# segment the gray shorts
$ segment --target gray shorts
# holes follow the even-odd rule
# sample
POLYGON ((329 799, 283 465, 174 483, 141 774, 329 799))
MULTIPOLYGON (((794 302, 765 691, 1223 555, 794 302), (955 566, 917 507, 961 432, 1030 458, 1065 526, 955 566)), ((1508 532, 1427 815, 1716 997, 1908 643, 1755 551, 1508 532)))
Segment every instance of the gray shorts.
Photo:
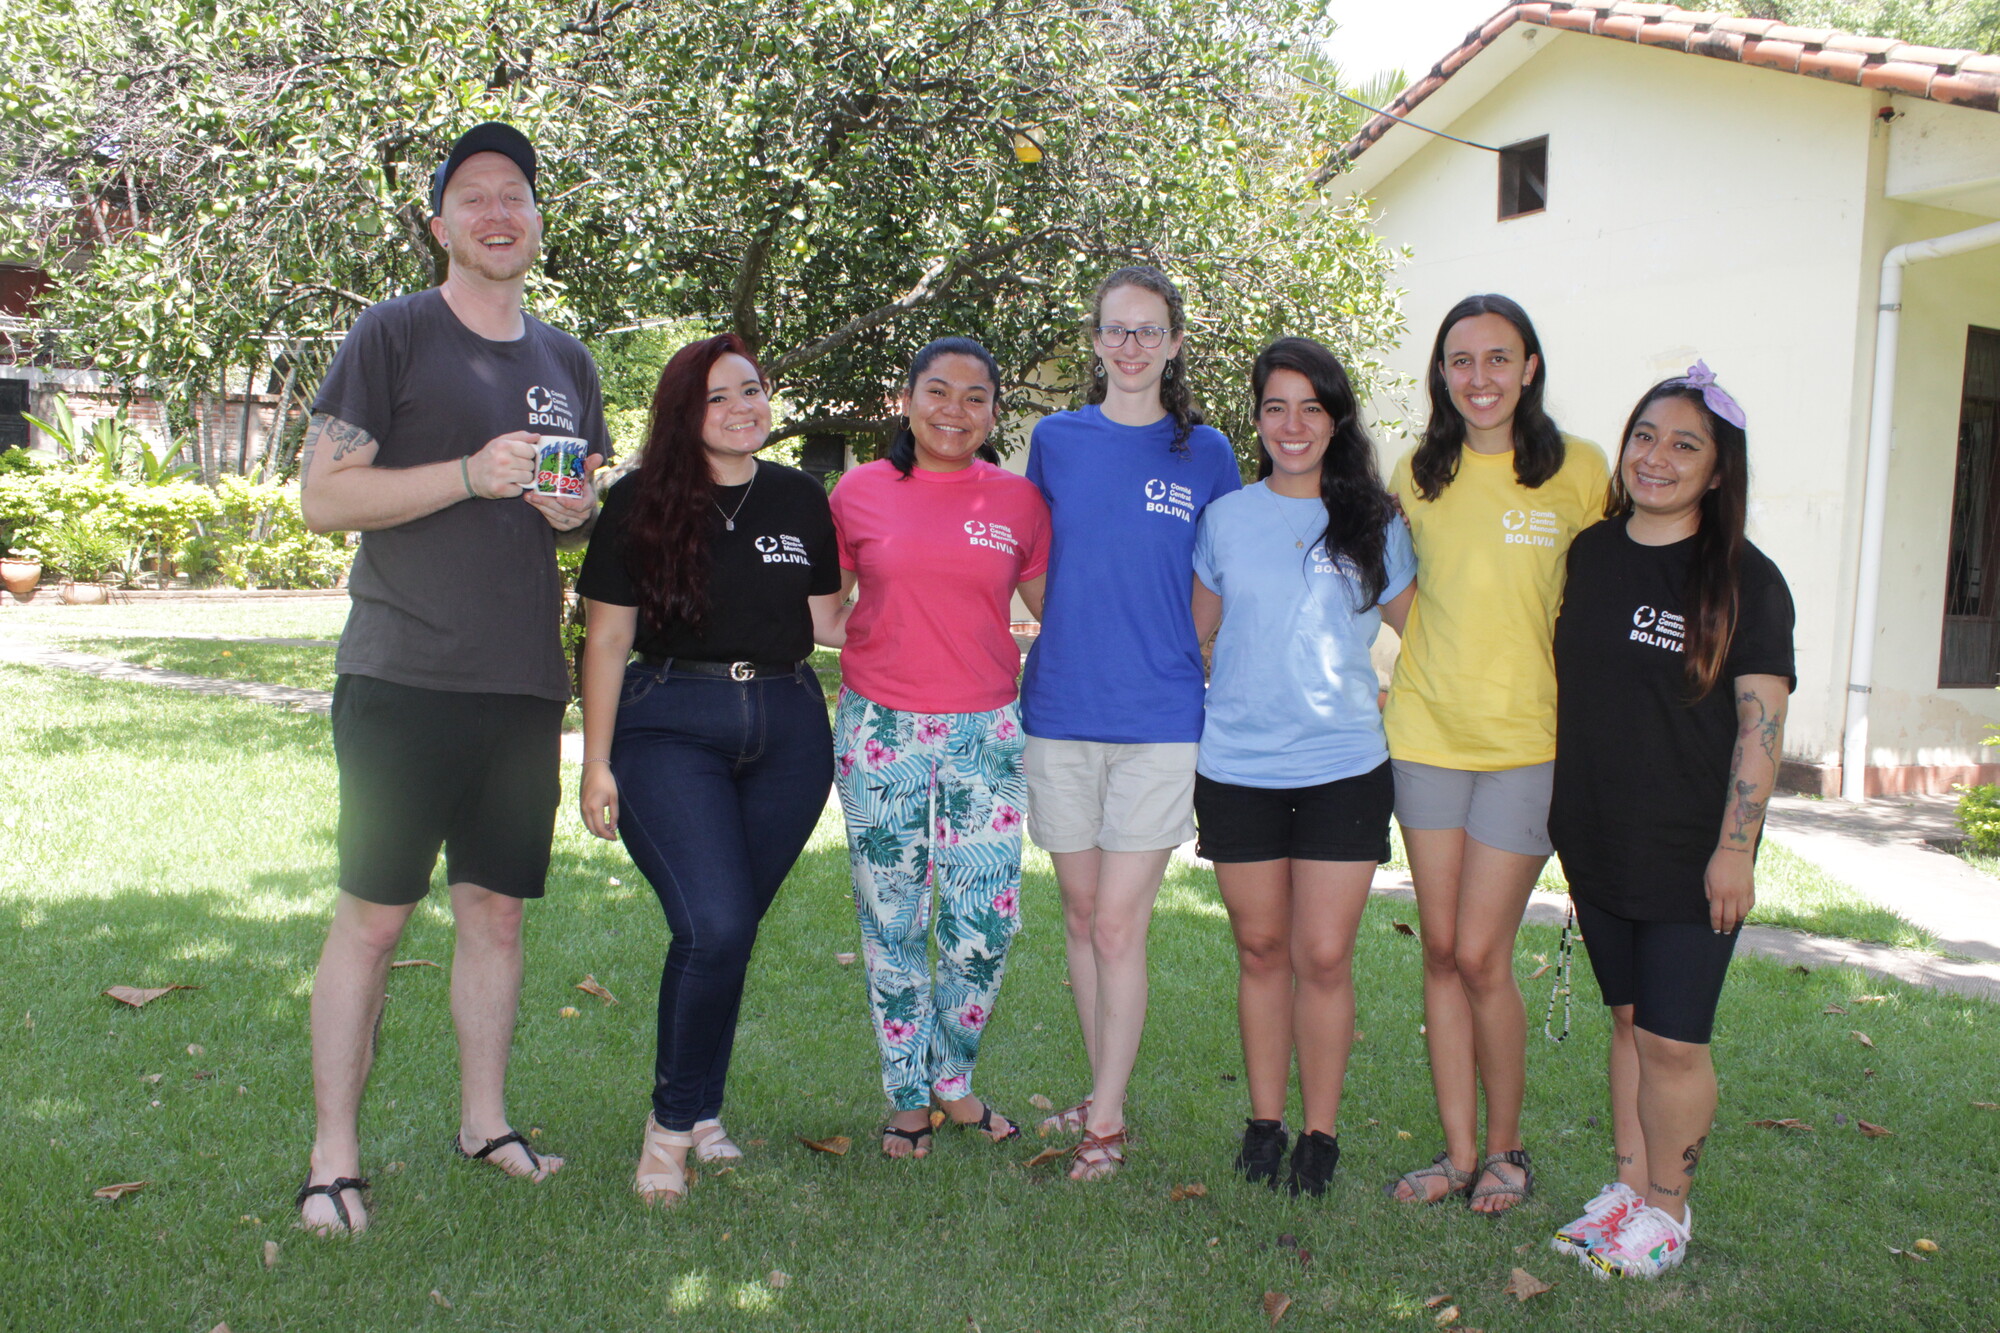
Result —
POLYGON ((1546 828, 1552 790, 1553 762, 1492 771, 1468 771, 1392 759, 1395 782, 1395 812, 1398 823, 1409 829, 1462 829, 1471 837, 1495 849, 1525 855, 1547 857, 1552 851, 1546 828))
POLYGON ((1029 793, 1028 828, 1033 841, 1048 852, 1067 853, 1100 848, 1110 851, 1152 851, 1176 847, 1194 838, 1193 799, 1198 743, 1123 744, 1026 736, 1024 763, 1029 793))

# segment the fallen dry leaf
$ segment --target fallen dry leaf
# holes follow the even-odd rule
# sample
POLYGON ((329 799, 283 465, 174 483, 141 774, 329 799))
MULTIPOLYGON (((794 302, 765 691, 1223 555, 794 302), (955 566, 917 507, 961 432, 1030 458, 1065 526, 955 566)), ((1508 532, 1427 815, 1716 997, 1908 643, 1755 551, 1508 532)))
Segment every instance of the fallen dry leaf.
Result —
POLYGON ((1438 1312, 1434 1321, 1441 1326, 1445 1326, 1455 1323, 1460 1316, 1460 1309, 1455 1305, 1448 1305, 1438 1312))
POLYGON ((1030 1105, 1043 1110, 1054 1110, 1054 1103, 1043 1094, 1032 1094, 1029 1100, 1030 1105))
POLYGON ((618 1004, 617 999, 611 992, 595 979, 594 975, 587 974, 583 982, 577 983, 574 988, 596 997, 608 1004, 618 1004))
POLYGON ((1396 1132, 1398 1140, 1405 1141, 1411 1140, 1413 1136, 1411 1132, 1404 1130, 1398 1130, 1396 1132))
POLYGON ((813 1151, 834 1156, 845 1156, 851 1148, 851 1140, 848 1136, 837 1135, 821 1140, 815 1140, 798 1135, 798 1141, 813 1151))
POLYGON ((186 1048, 187 1054, 192 1057, 199 1057, 205 1053, 205 1048, 198 1044, 189 1044, 186 1048))
POLYGON ((1538 979, 1549 971, 1552 965, 1547 963, 1543 963, 1533 972, 1526 978, 1529 980, 1534 980, 1538 979))
POLYGON ((580 1011, 572 1006, 565 1006, 558 1010, 559 1017, 566 1019, 578 1017, 580 1011))
POLYGON ((608 877, 608 884, 613 887, 622 887, 622 882, 619 878, 613 877, 608 877))
POLYGON ((1396 933, 1406 936, 1414 937, 1417 933, 1415 929, 1406 923, 1399 921, 1391 922, 1396 933))
POLYGON ((1027 1167, 1033 1167, 1045 1164, 1071 1155, 1070 1150, 1063 1147, 1049 1147, 1038 1152, 1023 1164, 1027 1167))
POLYGON ((835 954, 835 959, 838 964, 842 966, 847 966, 852 964, 856 961, 857 955, 851 952, 843 952, 835 954))
POLYGON ((1877 1071, 1872 1068, 1865 1068, 1862 1072, 1864 1078, 1871 1078, 1876 1076, 1877 1071))
POLYGON ((930 1127, 934 1131, 940 1128, 947 1118, 946 1113, 941 1110, 933 1108, 929 1114, 929 1121, 930 1127))
POLYGON ((1209 1237, 1206 1243, 1207 1247, 1212 1248, 1219 1247, 1220 1243, 1219 1237, 1209 1237))
POLYGON ((1807 1132, 1815 1132, 1813 1126, 1795 1118, 1786 1118, 1782 1119, 1762 1119, 1749 1122, 1753 1128, 1796 1130, 1807 1132))
POLYGON ((1311 1266, 1312 1262, 1312 1254, 1310 1250, 1301 1247, 1298 1252, 1298 1259, 1302 1268, 1307 1268, 1311 1266))
POLYGON ((1285 1314, 1292 1304, 1292 1298, 1283 1293, 1266 1291, 1262 1299, 1262 1309, 1271 1326, 1275 1327, 1285 1314))
POLYGON ((157 1073, 153 1073, 140 1076, 142 1082, 149 1084, 157 1085, 163 1078, 163 1074, 157 1073))
POLYGON ((1889 998, 1887 995, 1875 994, 1855 997, 1855 1003, 1871 1004, 1886 1002, 1889 998))
POLYGON ((275 1268, 279 1262, 280 1250, 280 1243, 274 1240, 266 1240, 263 1245, 263 1265, 267 1270, 275 1268))
POLYGON ((231 1333, 231 1332, 226 1322, 220 1322, 208 1333, 231 1333))
POLYGON ((1830 1003, 1823 1008, 1822 1013, 1825 1015, 1845 1015, 1849 1011, 1843 1007, 1836 1004, 1830 1003))
POLYGON ((1379 1126, 1381 1122, 1377 1118, 1369 1117, 1364 1122, 1365 1126, 1370 1127, 1379 1126))
POLYGON ((1995 1111, 2000 1111, 2000 1103, 1991 1102, 1973 1101, 1970 1105, 1976 1109, 1995 1111))
POLYGON ((767 1276, 767 1283, 770 1288, 780 1290, 786 1287, 790 1280, 789 1275, 782 1271, 773 1269, 767 1276))
POLYGON ((1448 1303, 1451 1299, 1448 1294, 1440 1293, 1427 1298, 1424 1302, 1424 1309, 1434 1309, 1448 1303))
POLYGON ((1881 1126, 1857 1118, 1855 1123, 1864 1136, 1875 1138, 1892 1136, 1893 1131, 1881 1126))
POLYGON ((142 1180, 107 1185, 93 1190, 93 1197, 111 1200, 116 1200, 145 1188, 150 1182, 142 1180))
POLYGON ((1856 1030, 1851 1030, 1850 1035, 1861 1044, 1869 1049, 1873 1049, 1875 1045, 1868 1035, 1863 1032, 1856 1030))
POLYGON ((437 1289, 432 1289, 429 1293, 430 1299, 439 1307, 448 1310, 452 1308, 452 1303, 437 1289))
POLYGON ((1503 1293, 1513 1295, 1520 1303, 1552 1290, 1552 1284, 1544 1282, 1522 1268, 1512 1268, 1509 1280, 1503 1289, 1503 1293))
POLYGON ((381 1169, 381 1174, 385 1175, 393 1175, 398 1173, 405 1169, 405 1163, 398 1161, 393 1161, 381 1169))
POLYGON ((397 969, 415 967, 441 968, 439 964, 431 960, 421 959, 406 959, 395 961, 390 965, 392 970, 397 969))
POLYGON ((1204 1183, 1197 1182, 1184 1185, 1177 1185, 1171 1188, 1169 1192, 1170 1201, 1179 1202, 1189 1198, 1197 1198, 1206 1197, 1208 1192, 1204 1183))
POLYGON ((1801 976, 1810 976, 1812 969, 1802 964, 1795 964, 1789 970, 1801 976))
POLYGON ((1888 1247, 1888 1252, 1893 1256, 1906 1258, 1918 1262, 1927 1262, 1926 1256, 1913 1250, 1905 1250, 1895 1247, 1888 1247))
POLYGON ((24 1012, 23 1026, 24 1030, 32 1031, 35 1026, 31 1010, 24 1012))
POLYGON ((748 1141, 748 1146, 755 1147, 767 1146, 767 1140, 762 1138, 753 1138, 748 1141))
POLYGON ((197 989, 201 987, 175 984, 156 988, 141 988, 115 984, 101 993, 130 1007, 139 1008, 173 991, 197 989))
POLYGON ((1923 1253, 1936 1253, 1939 1249, 1937 1243, 1931 1240, 1921 1238, 1914 1242, 1912 1248, 1923 1253))

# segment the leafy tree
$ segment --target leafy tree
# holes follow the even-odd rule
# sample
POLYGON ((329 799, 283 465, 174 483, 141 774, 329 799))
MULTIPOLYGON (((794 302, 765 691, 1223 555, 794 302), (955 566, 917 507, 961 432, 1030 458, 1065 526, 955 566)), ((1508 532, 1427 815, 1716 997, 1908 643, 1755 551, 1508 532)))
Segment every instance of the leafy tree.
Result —
POLYGON ((1991 52, 2000 51, 2000 0, 1741 0, 1724 8, 1747 16, 1776 19, 1801 27, 1832 28, 1873 36, 1893 37, 1916 44, 1991 52))
MULTIPOLYGON (((182 401, 286 374, 309 388, 335 332, 366 303, 435 281, 441 259, 426 230, 428 171, 457 132, 482 117, 519 123, 542 149, 547 259, 530 292, 537 311, 588 336, 645 322, 741 333, 782 380, 796 412, 784 433, 880 431, 909 352, 944 331, 981 336, 999 357, 1018 406, 1064 402, 1084 362, 1080 311, 1101 274, 1122 262, 1159 262, 1188 287, 1198 381, 1231 434, 1248 441, 1241 377, 1257 345, 1282 331, 1323 337, 1367 376, 1367 349, 1392 341, 1400 321, 1384 283, 1390 259, 1353 212, 1311 190, 1309 172, 1345 122, 1336 103, 1287 77, 1284 60, 1322 38, 1326 21, 1310 0, 1267 0, 1254 15, 1222 0, 725 0, 386 0, 363 8, 321 0, 22 0, 0 36, 0 144, 16 206, 0 217, 0 251, 43 254, 62 279, 51 309, 94 360, 182 401)), ((230 464, 227 441, 206 450, 207 475, 230 464)))

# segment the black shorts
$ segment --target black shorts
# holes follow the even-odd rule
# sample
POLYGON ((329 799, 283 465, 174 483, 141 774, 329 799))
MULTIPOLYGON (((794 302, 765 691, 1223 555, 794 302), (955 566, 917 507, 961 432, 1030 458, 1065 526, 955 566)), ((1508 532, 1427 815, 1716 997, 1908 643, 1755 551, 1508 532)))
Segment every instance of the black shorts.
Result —
POLYGON ((1670 1040, 1708 1045, 1719 998, 1740 929, 1720 936, 1706 923, 1640 921, 1614 915, 1573 898, 1578 924, 1605 1004, 1610 1007, 1633 1006, 1635 1026, 1670 1040))
POLYGON ((1303 788, 1287 789, 1255 788, 1216 781, 1196 773, 1194 797, 1199 855, 1213 862, 1242 863, 1287 859, 1380 863, 1389 859, 1389 823, 1395 800, 1391 766, 1386 762, 1368 773, 1303 788))
POLYGON ((515 898, 538 898, 543 894, 560 791, 560 737, 564 703, 525 695, 451 692, 417 688, 362 675, 342 674, 337 681, 330 713, 339 778, 339 888, 357 897, 383 905, 413 904, 426 896, 440 847, 445 851, 448 883, 468 883, 515 898))

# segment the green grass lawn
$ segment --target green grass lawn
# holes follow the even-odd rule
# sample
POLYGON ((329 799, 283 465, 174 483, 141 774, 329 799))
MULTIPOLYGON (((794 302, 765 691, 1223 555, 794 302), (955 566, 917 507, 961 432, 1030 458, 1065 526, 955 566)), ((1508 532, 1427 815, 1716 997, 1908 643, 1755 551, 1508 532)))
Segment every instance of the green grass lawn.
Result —
POLYGON ((116 603, 97 606, 65 606, 58 602, 52 589, 43 589, 30 604, 9 604, 0 610, 0 627, 55 630, 84 635, 106 631, 156 633, 163 636, 197 634, 336 639, 345 623, 350 602, 344 597, 281 599, 253 601, 195 599, 116 603))
POLYGON ((129 663, 207 677, 258 682, 330 691, 335 685, 334 647, 295 646, 212 639, 153 637, 83 637, 64 634, 48 636, 45 641, 52 647, 113 658, 129 663))
MULTIPOLYGON (((1748 957, 1734 969, 1717 1028, 1723 1102, 1697 1194, 1697 1243, 1686 1270, 1661 1284, 1599 1285, 1542 1243, 1607 1176, 1602 1017, 1579 959, 1577 1031, 1563 1047, 1532 1038, 1526 1130, 1543 1178, 1536 1199, 1498 1220, 1390 1204, 1377 1186, 1437 1150, 1422 1041, 1416 944, 1390 928, 1405 904, 1370 906, 1356 961, 1363 1037, 1350 1068, 1340 1179, 1326 1200, 1300 1203, 1237 1183, 1228 1168, 1244 1108, 1226 922, 1207 874, 1176 864, 1154 922, 1152 1018, 1134 1089, 1132 1166, 1094 1188, 1024 1165, 1037 1140, 996 1147, 950 1133, 925 1163, 882 1161, 870 1135, 883 1113, 859 970, 833 958, 856 947, 838 817, 830 813, 773 912, 751 974, 727 1117, 750 1157, 667 1215, 641 1209, 627 1193, 650 1081, 651 1003, 665 936, 657 904, 618 846, 594 842, 564 810, 547 901, 533 908, 512 1094, 517 1123, 571 1158, 565 1173, 540 1189, 450 1159, 456 1083, 443 968, 395 970, 364 1130, 376 1226, 354 1242, 315 1242, 289 1225, 311 1125, 305 1006, 331 892, 334 774, 325 719, 22 668, 0 668, 0 1115, 11 1154, 0 1180, 1 1328, 42 1330, 507 1329, 1260 1330, 1265 1291, 1293 1298, 1282 1329, 1435 1328, 1426 1298, 1445 1293, 1474 1329, 1994 1329, 2000 1121, 2000 1062, 1994 1007, 1832 969, 1801 973, 1748 957), (198 985, 133 1012, 98 994, 113 983, 198 985), (1556 1284, 1524 1305, 1500 1291, 1515 1265, 1556 1284), (794 1140, 836 1134, 856 1140, 847 1157, 815 1155, 794 1140), (148 1188, 115 1204, 90 1197, 96 1186, 139 1179, 148 1188), (623 1001, 608 1007, 572 989, 589 972, 623 1001), (1892 1256, 1922 1236, 1942 1247, 1927 1263, 1892 1256), (1814 1133, 1758 1130, 1749 1120, 1803 1118, 1814 1133), (1175 1202, 1169 1190, 1194 1181, 1208 1194, 1175 1202), (1864 1138, 1858 1118, 1895 1131, 1864 1138)), ((1030 856, 1026 918, 982 1067, 981 1091, 1024 1120, 1036 1093, 1066 1105, 1085 1083, 1046 858, 1030 856)), ((416 915, 402 954, 450 964, 450 922, 436 904, 416 915)), ((1521 939, 1522 975, 1555 946, 1555 931, 1530 926, 1521 939)), ((1537 1018, 1551 977, 1524 984, 1537 1018)))

